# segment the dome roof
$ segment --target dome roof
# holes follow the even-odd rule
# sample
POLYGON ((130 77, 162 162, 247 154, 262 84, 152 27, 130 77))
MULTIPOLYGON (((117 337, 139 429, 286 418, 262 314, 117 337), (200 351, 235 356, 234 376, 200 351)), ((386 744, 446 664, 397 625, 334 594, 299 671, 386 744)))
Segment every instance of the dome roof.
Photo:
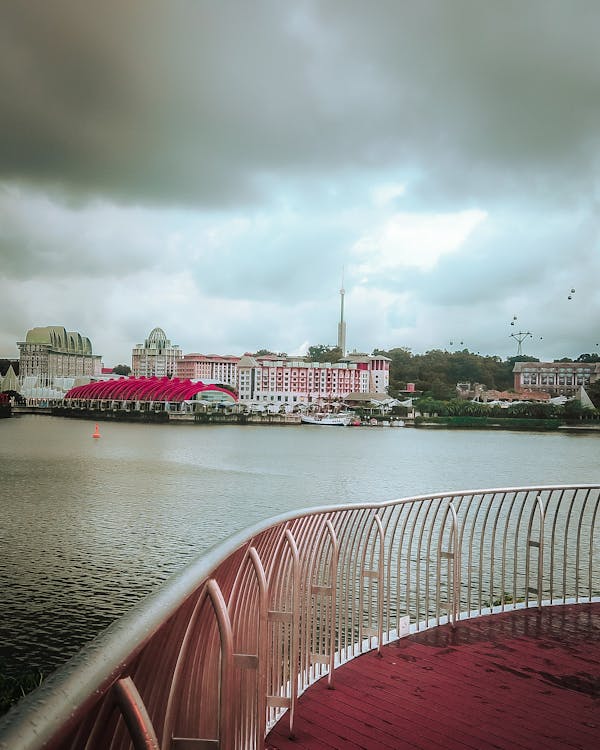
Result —
POLYGON ((166 341, 166 334, 163 329, 159 327, 155 327, 149 335, 149 341, 166 341))
POLYGON ((60 326, 49 326, 32 328, 27 332, 26 339, 26 344, 42 344, 50 347, 55 350, 78 354, 92 354, 92 346, 89 338, 83 336, 77 332, 67 332, 65 328, 60 326))
POLYGON ((156 326, 150 333, 146 342, 147 347, 166 348, 168 340, 164 331, 164 330, 156 326))

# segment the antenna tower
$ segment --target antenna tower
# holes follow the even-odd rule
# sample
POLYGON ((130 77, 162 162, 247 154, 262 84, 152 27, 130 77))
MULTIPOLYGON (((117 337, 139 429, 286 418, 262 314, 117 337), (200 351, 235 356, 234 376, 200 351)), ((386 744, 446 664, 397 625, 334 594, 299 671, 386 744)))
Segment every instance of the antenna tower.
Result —
POLYGON ((522 332, 520 331, 517 333, 510 334, 510 337, 514 338, 518 343, 517 352, 517 356, 522 355, 522 345, 523 341, 525 341, 527 337, 532 337, 532 332, 522 332))
POLYGON ((341 351, 342 357, 346 357, 346 324, 344 320, 344 297, 345 293, 344 286, 344 273, 342 270, 342 284, 340 290, 340 321, 338 325, 338 333, 337 346, 341 351))

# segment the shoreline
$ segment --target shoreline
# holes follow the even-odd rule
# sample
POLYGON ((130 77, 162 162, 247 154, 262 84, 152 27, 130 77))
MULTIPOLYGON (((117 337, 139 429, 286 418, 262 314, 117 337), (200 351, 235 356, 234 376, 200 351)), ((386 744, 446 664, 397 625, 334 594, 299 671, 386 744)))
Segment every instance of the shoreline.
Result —
MULTIPOLYGON (((160 411, 123 411, 72 409, 61 407, 48 407, 14 406, 12 412, 13 416, 33 414, 94 421, 140 423, 150 424, 207 425, 211 424, 296 426, 302 424, 300 414, 239 414, 212 412, 194 414, 160 411)), ((589 421, 567 422, 556 419, 469 417, 418 417, 414 419, 403 417, 386 417, 378 419, 376 424, 370 423, 371 416, 360 425, 353 426, 400 429, 395 420, 402 419, 404 427, 411 427, 419 429, 478 430, 540 431, 545 432, 600 433, 600 420, 589 421)))

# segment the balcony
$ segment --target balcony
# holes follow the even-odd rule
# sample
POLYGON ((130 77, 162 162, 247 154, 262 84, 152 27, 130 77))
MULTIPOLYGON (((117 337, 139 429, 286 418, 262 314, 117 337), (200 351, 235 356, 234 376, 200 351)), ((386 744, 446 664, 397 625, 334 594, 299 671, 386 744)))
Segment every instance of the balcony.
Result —
POLYGON ((9 713, 0 726, 1 750, 125 748, 175 750, 222 748, 269 748, 538 747, 597 747, 600 722, 597 705, 599 691, 600 485, 481 490, 411 498, 385 503, 329 507, 275 518, 234 537, 192 564, 81 652, 9 713))

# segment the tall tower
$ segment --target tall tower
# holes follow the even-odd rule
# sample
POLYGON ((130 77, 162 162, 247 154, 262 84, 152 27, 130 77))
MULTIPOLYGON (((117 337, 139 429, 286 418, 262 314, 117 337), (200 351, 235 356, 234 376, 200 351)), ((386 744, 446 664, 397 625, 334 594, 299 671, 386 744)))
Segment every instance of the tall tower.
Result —
POLYGON ((344 293, 345 295, 343 273, 342 275, 342 285, 340 291, 340 301, 341 305, 340 314, 340 321, 338 325, 338 333, 337 346, 341 351, 343 358, 346 354, 346 324, 344 320, 344 293))

